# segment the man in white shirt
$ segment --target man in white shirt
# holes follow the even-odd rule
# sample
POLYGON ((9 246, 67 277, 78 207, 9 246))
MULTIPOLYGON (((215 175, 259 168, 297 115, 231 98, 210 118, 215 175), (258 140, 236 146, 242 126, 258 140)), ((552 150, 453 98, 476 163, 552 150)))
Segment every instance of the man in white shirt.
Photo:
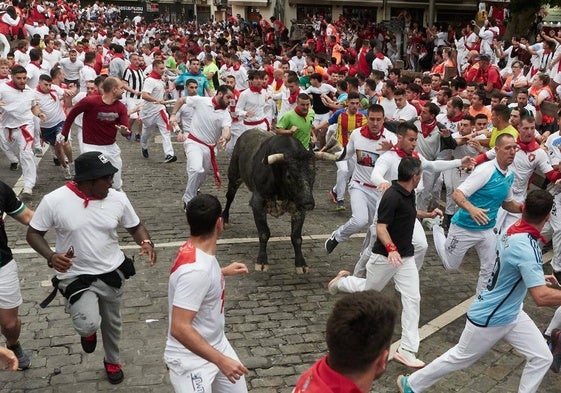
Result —
POLYGON ((79 85, 80 75, 80 71, 84 66, 82 61, 78 60, 77 56, 77 52, 75 49, 71 49, 68 54, 68 58, 64 58, 60 60, 60 65, 64 72, 65 78, 65 82, 67 85, 74 84, 77 86, 79 85))
POLYGON ((394 98, 396 106, 396 111, 395 111, 392 119, 390 119, 394 121, 405 122, 412 120, 417 117, 417 111, 414 106, 408 103, 406 99, 406 95, 405 90, 401 89, 396 89, 394 93, 394 98))
POLYGON ((384 72, 385 77, 387 77, 390 68, 393 68, 393 65, 390 59, 383 54, 381 50, 377 47, 374 47, 374 52, 375 58, 372 62, 372 70, 376 70, 384 72))
POLYGON ((190 239, 180 248, 170 273, 168 294, 169 326, 164 358, 169 370, 170 380, 175 391, 179 393, 188 391, 246 393, 247 389, 244 375, 248 373, 247 369, 240 361, 224 333, 224 300, 225 276, 249 273, 245 264, 236 261, 221 269, 216 257, 216 242, 223 230, 222 208, 217 198, 207 194, 202 194, 192 198, 187 207, 187 219, 190 229, 190 239))

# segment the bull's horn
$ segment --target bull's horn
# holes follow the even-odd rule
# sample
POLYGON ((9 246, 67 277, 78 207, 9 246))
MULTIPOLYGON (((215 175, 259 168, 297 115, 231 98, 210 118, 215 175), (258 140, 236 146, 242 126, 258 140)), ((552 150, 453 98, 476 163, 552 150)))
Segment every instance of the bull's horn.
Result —
POLYGON ((278 153, 276 154, 272 154, 267 157, 267 162, 269 165, 273 165, 272 164, 284 161, 285 158, 283 153, 278 153))
POLYGON ((314 152, 316 158, 322 160, 332 161, 336 161, 337 159, 337 155, 329 153, 323 152, 314 152))

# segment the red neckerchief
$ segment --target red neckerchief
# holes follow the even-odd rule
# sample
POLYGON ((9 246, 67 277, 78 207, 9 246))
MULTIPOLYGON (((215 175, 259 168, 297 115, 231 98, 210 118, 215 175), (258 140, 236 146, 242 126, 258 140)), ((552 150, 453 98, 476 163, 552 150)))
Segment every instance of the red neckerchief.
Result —
POLYGON ((361 135, 368 139, 377 141, 378 140, 384 136, 383 134, 384 132, 384 128, 382 128, 380 132, 378 134, 374 135, 371 134, 369 129, 367 125, 361 127, 360 131, 361 135))
POLYGON ((277 91, 282 87, 283 83, 283 79, 275 79, 274 81, 275 85, 274 90, 277 91))
POLYGON ((458 122, 462 120, 464 116, 463 113, 461 113, 455 117, 451 118, 449 118, 450 121, 454 123, 458 122))
POLYGON ((541 241, 545 244, 547 241, 545 237, 541 235, 541 234, 534 226, 530 224, 522 218, 517 220, 514 224, 509 227, 506 233, 508 236, 520 233, 526 233, 536 239, 541 241))
POLYGON ((404 158, 408 156, 419 158, 418 153, 415 151, 412 152, 411 155, 407 155, 406 152, 397 146, 393 146, 390 150, 396 152, 397 154, 400 158, 404 158))
POLYGON ((141 69, 137 66, 135 66, 131 64, 128 68, 131 70, 136 71, 140 70, 141 69))
POLYGON ((251 85, 249 87, 250 91, 252 91, 252 92, 261 94, 262 89, 261 87, 259 88, 255 87, 251 85))
POLYGON ((300 89, 297 89, 295 93, 289 93, 288 101, 291 105, 295 103, 299 94, 300 94, 300 89))
POLYGON ((9 79, 9 76, 8 75, 4 76, 1 76, 0 74, 0 80, 5 79, 9 79))
POLYGON ((84 200, 84 207, 87 208, 89 201, 96 200, 100 200, 104 198, 93 197, 95 196, 89 196, 85 195, 82 191, 78 189, 76 182, 72 181, 68 181, 65 185, 80 198, 84 200))
POLYGON ((37 62, 32 61, 29 63, 35 66, 40 69, 41 69, 41 63, 37 63, 37 62))
POLYGON ((233 64, 232 66, 234 71, 238 71, 240 69, 241 65, 242 64, 237 63, 239 64, 233 64))
POLYGON ((531 142, 525 143, 520 140, 519 136, 516 141, 516 142, 521 150, 525 152, 532 152, 540 148, 540 145, 533 138, 531 142))
POLYGON ((122 53, 115 53, 117 52, 113 53, 113 58, 119 58, 124 60, 124 54, 122 53))
POLYGON ((227 108, 221 106, 216 99, 216 97, 212 97, 212 103, 214 107, 214 110, 223 110, 227 108))
POLYGON ((51 49, 47 47, 46 46, 44 50, 48 53, 50 54, 51 53, 55 50, 53 49, 51 49))
POLYGON ((190 264, 196 262, 196 248, 192 244, 190 240, 182 245, 177 253, 177 255, 173 265, 170 271, 170 275, 174 272, 180 267, 185 264, 190 264))
POLYGON ((5 83, 9 86, 15 89, 23 92, 25 88, 24 89, 20 89, 14 85, 13 81, 8 81, 10 82, 5 83))
POLYGON ((306 113, 300 111, 298 107, 295 107, 294 110, 296 114, 304 118, 305 120, 308 114, 308 112, 304 112, 306 113))
POLYGON ((437 123, 436 119, 429 123, 425 123, 421 122, 421 129, 423 137, 426 138, 430 135, 432 131, 435 127, 437 123))
POLYGON ((38 85, 36 89, 38 89, 36 90, 42 94, 48 94, 52 97, 53 101, 56 101, 55 90, 50 89, 47 93, 43 92, 38 85))
POLYGON ((552 52, 552 50, 548 48, 549 49, 544 49, 544 54, 551 54, 552 52))
POLYGON ((161 75, 154 71, 151 71, 149 75, 149 77, 151 77, 155 79, 161 80, 162 79, 162 75, 161 75))
POLYGON ((377 58, 381 60, 383 60, 385 57, 383 53, 377 53, 376 55, 376 59, 377 58))

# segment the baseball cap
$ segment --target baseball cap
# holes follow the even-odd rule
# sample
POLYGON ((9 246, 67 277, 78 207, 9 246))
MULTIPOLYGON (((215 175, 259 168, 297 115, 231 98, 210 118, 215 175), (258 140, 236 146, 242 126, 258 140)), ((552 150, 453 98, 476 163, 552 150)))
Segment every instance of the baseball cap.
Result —
POLYGON ((92 151, 81 154, 74 162, 76 175, 73 179, 77 182, 91 180, 93 180, 107 176, 114 175, 118 170, 109 161, 104 154, 98 151, 92 151))

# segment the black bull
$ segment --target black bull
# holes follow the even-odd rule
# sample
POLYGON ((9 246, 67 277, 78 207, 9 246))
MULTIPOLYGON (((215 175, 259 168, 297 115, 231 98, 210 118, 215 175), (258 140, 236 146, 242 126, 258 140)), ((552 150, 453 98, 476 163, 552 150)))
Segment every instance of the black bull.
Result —
MULTIPOLYGON (((313 186, 315 178, 315 155, 304 148, 301 142, 292 136, 270 134, 254 128, 243 133, 237 141, 233 151, 228 173, 228 188, 223 216, 224 222, 229 224, 229 210, 239 187, 243 181, 252 193, 250 204, 259 236, 260 245, 255 268, 262 271, 268 271, 267 243, 270 237, 270 231, 267 221, 267 213, 277 217, 286 212, 291 213, 291 242, 294 248, 296 273, 301 274, 309 270, 302 252, 302 229, 307 211, 314 208, 313 186)), ((324 154, 322 158, 335 159, 330 155, 324 154)))

